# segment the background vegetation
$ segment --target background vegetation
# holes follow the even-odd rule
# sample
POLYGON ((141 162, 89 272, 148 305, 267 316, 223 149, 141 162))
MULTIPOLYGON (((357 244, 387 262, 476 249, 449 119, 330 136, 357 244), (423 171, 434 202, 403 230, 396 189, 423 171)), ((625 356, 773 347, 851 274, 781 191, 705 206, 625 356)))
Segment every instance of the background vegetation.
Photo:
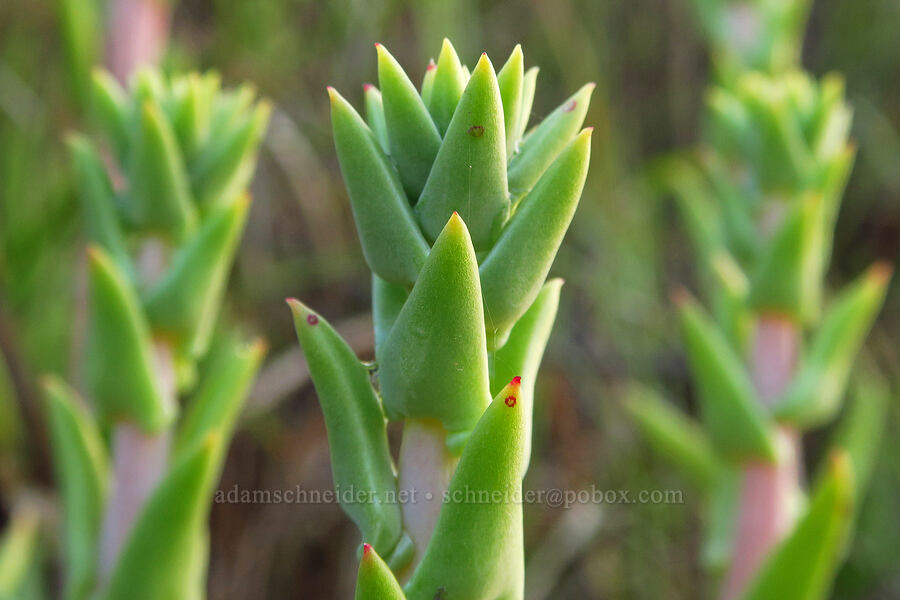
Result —
MULTIPOLYGON (((282 298, 295 294, 321 309, 363 356, 371 356, 368 279, 332 146, 325 85, 335 85, 360 107, 363 81, 376 78, 373 42, 382 41, 411 73, 421 72, 447 35, 470 67, 482 50, 503 57, 520 41, 528 65, 541 65, 534 115, 539 119, 587 79, 599 83, 586 123, 595 126, 592 167, 580 208, 552 273, 566 279, 560 313, 538 386, 534 457, 525 488, 683 489, 685 504, 576 506, 566 510, 537 505, 526 507, 526 555, 533 598, 698 598, 706 592, 699 564, 699 495, 650 451, 619 403, 621 385, 632 378, 659 385, 690 410, 693 399, 668 290, 680 284, 696 288, 688 240, 671 201, 648 184, 647 172, 658 158, 692 145, 700 136, 703 94, 709 79, 709 61, 688 0, 413 2, 400 1, 184 0, 175 7, 168 69, 217 68, 228 85, 250 80, 276 105, 253 188, 256 198, 232 279, 232 314, 271 345, 270 355, 229 455, 220 488, 331 489, 325 430, 282 298)), ((75 57, 68 51, 58 4, 49 0, 5 0, 0 6, 0 350, 0 528, 22 495, 41 505, 52 488, 44 421, 35 399, 37 375, 51 370, 79 382, 81 356, 73 351, 84 331, 84 239, 64 137, 68 130, 87 127, 75 57)), ((815 1, 804 48, 804 66, 817 75, 836 69, 845 75, 859 153, 838 221, 830 280, 841 285, 879 257, 897 263, 900 244, 900 6, 894 0, 815 1)), ((219 505, 213 507, 210 597, 324 598, 351 596, 358 534, 336 505, 219 505)), ((891 433, 900 429, 900 405, 894 401, 886 428, 889 432, 865 503, 853 551, 837 582, 835 599, 900 597, 900 513, 900 447, 891 433)), ((900 377, 900 280, 896 277, 869 346, 897 393, 900 377)), ((819 462, 827 430, 808 439, 808 461, 819 462)))

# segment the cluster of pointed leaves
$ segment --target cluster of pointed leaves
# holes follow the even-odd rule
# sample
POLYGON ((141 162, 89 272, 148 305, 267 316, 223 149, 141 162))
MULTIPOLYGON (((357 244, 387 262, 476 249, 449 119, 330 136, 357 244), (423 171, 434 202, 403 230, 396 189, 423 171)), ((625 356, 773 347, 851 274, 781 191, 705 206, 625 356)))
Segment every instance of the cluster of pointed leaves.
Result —
POLYGON ((336 90, 329 88, 335 145, 365 257, 372 271, 377 381, 322 316, 295 300, 289 300, 298 334, 325 416, 336 486, 372 492, 373 503, 343 505, 365 540, 357 598, 514 598, 522 596, 522 523, 518 495, 530 455, 531 416, 535 376, 555 318, 562 281, 545 279, 579 202, 588 167, 591 129, 581 129, 594 85, 585 85, 539 123, 528 130, 538 68, 526 70, 519 46, 497 73, 486 54, 469 70, 446 39, 436 63, 432 60, 418 89, 385 47, 377 44, 378 86, 365 85, 365 119, 336 90), (408 567, 414 548, 405 531, 397 499, 397 477, 386 434, 387 419, 429 420, 443 425, 448 451, 461 457, 449 488, 501 495, 501 501, 481 503, 452 502, 443 506, 432 537, 403 592, 392 572, 408 567))
POLYGON ((168 79, 155 70, 141 70, 134 76, 127 94, 107 72, 94 72, 92 98, 94 111, 112 152, 108 161, 89 137, 78 135, 69 137, 90 244, 89 258, 91 319, 88 377, 92 399, 105 422, 127 418, 150 431, 158 431, 175 419, 175 407, 163 397, 152 365, 152 339, 163 340, 175 350, 181 388, 191 386, 195 363, 207 353, 223 299, 225 284, 251 203, 246 192, 270 111, 268 103, 255 101, 253 90, 247 87, 222 92, 217 74, 194 74, 168 79))
POLYGON ((45 403, 63 511, 64 594, 67 600, 137 598, 156 600, 205 597, 206 516, 235 422, 266 348, 260 342, 248 345, 230 333, 214 333, 227 277, 249 208, 246 190, 270 109, 247 88, 221 93, 216 75, 194 75, 168 80, 153 70, 136 74, 128 94, 103 71, 94 74, 93 103, 111 149, 109 160, 87 136, 71 136, 70 141, 89 240, 88 275, 91 317, 87 353, 90 410, 72 389, 54 377, 44 380, 45 403), (129 423, 152 435, 171 436, 170 465, 140 511, 107 581, 99 581, 97 560, 101 521, 111 483, 110 453, 102 432, 117 423, 129 423), (178 391, 191 393, 180 420, 177 399, 164 389, 155 352, 167 346, 183 372, 178 391), (157 276, 147 277, 148 247, 159 266, 157 276), (201 375, 196 383, 192 372, 199 362, 201 375))
POLYGON ((204 597, 208 531, 206 525, 209 507, 235 423, 265 351, 264 345, 258 342, 248 346, 228 336, 218 338, 204 365, 204 375, 187 405, 185 414, 174 430, 169 468, 140 511, 108 581, 99 582, 97 561, 101 520, 111 483, 111 471, 109 453, 95 417, 75 392, 54 376, 43 382, 45 402, 62 505, 65 578, 64 598, 71 600, 98 597, 108 599, 143 598, 149 600, 204 597))
POLYGON ((737 2, 733 0, 693 0, 696 16, 711 49, 718 76, 726 80, 748 70, 758 70, 769 73, 777 73, 791 67, 799 62, 804 31, 809 14, 810 0, 761 0, 750 2, 737 2))
MULTIPOLYGON (((733 540, 739 466, 749 461, 779 461, 774 435, 778 424, 802 430, 826 424, 839 413, 855 359, 884 300, 891 269, 878 263, 836 295, 824 312, 821 308, 825 273, 830 257, 832 233, 843 190, 855 153, 847 138, 851 117, 840 79, 832 74, 818 83, 805 74, 789 70, 775 77, 749 71, 709 93, 710 144, 695 161, 678 157, 664 162, 660 175, 674 193, 699 257, 714 315, 710 315, 685 292, 676 297, 690 367, 698 392, 702 427, 663 403, 647 389, 634 392, 626 405, 653 444, 683 469, 709 494, 705 559, 714 570, 728 565, 733 540), (789 385, 771 408, 764 408, 744 364, 753 324, 759 316, 787 320, 798 328, 813 325, 789 385)), ((809 508, 781 548, 775 551, 748 593, 748 598, 777 597, 824 598, 852 523, 851 502, 858 480, 865 480, 877 438, 859 433, 872 423, 876 394, 865 392, 867 408, 852 405, 846 435, 836 445, 847 450, 848 457, 835 459, 815 489, 809 508)))

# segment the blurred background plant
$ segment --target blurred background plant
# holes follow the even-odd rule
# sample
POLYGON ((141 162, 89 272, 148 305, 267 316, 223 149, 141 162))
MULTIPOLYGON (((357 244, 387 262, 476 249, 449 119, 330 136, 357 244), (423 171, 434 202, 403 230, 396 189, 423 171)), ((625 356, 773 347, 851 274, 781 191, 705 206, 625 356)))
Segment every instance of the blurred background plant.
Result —
MULTIPOLYGON (((577 506, 567 510, 525 506, 525 548, 532 597, 695 598, 704 594, 706 578, 699 568, 702 495, 649 448, 616 399, 623 382, 636 379, 668 391, 669 400, 694 413, 694 394, 668 289, 700 279, 689 240, 673 203, 658 196, 646 180, 646 164, 675 149, 690 147, 701 137, 705 91, 719 63, 712 55, 693 6, 685 0, 456 2, 320 3, 301 0, 186 2, 171 5, 171 42, 162 59, 165 69, 216 68, 227 85, 250 79, 275 106, 253 188, 255 201, 229 286, 233 315, 270 340, 272 348, 225 467, 221 488, 331 488, 325 429, 281 299, 295 293, 313 306, 330 307, 329 318, 361 356, 373 356, 366 266, 357 243, 331 140, 326 84, 346 90, 352 103, 362 105, 361 81, 373 74, 372 42, 384 42, 410 70, 423 69, 444 36, 452 38, 462 58, 472 65, 482 50, 498 56, 520 41, 541 71, 532 120, 547 116, 562 93, 584 81, 598 82, 587 121, 594 125, 593 159, 579 215, 550 275, 567 279, 557 324, 537 383, 534 459, 524 488, 683 489, 684 504, 577 506)), ((89 82, 88 60, 74 60, 63 3, 10 0, 0 5, 0 338, 7 377, 0 374, 3 520, 8 520, 14 503, 44 506, 21 488, 49 490, 51 475, 47 437, 36 399, 36 374, 49 371, 75 377, 81 357, 73 349, 71 314, 86 298, 75 267, 84 244, 73 177, 63 139, 68 130, 86 125, 76 79, 89 82)), ((829 282, 836 290, 879 258, 897 262, 900 231, 900 89, 891 84, 900 65, 899 10, 892 0, 820 0, 811 4, 801 53, 803 66, 817 77, 833 70, 844 74, 858 153, 837 221, 829 282)), ((357 535, 336 505, 220 504, 212 509, 210 597, 289 597, 300 588, 312 599, 351 596, 357 535)), ((873 467, 870 491, 861 507, 855 544, 832 592, 835 598, 886 598, 898 595, 898 513, 900 447, 888 442, 873 467)), ((867 346, 897 397, 900 306, 896 277, 867 346)), ((108 3, 86 0, 72 5, 87 24, 79 55, 96 56, 104 50, 108 3)), ((832 431, 815 432, 806 442, 809 465, 819 464, 832 431)), ((892 401, 886 417, 888 429, 900 427, 900 411, 892 401)))

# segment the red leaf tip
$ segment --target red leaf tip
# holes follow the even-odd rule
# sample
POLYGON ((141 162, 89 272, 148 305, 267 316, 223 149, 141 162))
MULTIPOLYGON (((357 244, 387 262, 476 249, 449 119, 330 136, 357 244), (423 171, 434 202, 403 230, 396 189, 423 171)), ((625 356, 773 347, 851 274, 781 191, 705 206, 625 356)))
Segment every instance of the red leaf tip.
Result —
POLYGON ((511 381, 511 385, 520 385, 521 383, 521 376, 515 376, 511 381))
POLYGON ((367 543, 363 543, 363 553, 364 555, 368 555, 371 553, 373 549, 371 545, 367 543))
POLYGON ((289 304, 300 302, 294 297, 289 297, 285 299, 285 302, 289 304))
POLYGON ((363 86, 364 93, 370 90, 373 86, 373 85, 369 83, 364 83, 363 86))
POLYGON ((380 42, 376 42, 375 41, 374 46, 377 48, 381 47, 382 44, 378 43, 380 42))
POLYGON ((427 65, 426 70, 429 71, 436 69, 436 65, 434 62, 431 62, 427 65))

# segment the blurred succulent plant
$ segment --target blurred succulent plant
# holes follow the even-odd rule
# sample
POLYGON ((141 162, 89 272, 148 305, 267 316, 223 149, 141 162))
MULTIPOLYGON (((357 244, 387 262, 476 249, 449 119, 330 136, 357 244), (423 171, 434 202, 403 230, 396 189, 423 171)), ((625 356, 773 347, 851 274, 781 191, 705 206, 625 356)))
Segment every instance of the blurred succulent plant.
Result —
POLYGON ((366 123, 336 90, 329 88, 335 144, 365 257, 372 271, 376 363, 364 365, 321 316, 294 299, 289 302, 325 417, 336 487, 364 493, 365 501, 344 501, 343 508, 361 529, 364 546, 356 598, 522 598, 523 592, 521 481, 529 461, 534 380, 557 310, 561 280, 544 281, 578 204, 588 167, 591 129, 581 130, 594 84, 584 86, 526 134, 538 69, 525 70, 519 46, 498 73, 484 53, 470 73, 446 39, 437 62, 429 65, 419 91, 384 46, 377 45, 379 88, 365 85, 366 123), (405 421, 397 468, 388 446, 387 420, 405 421), (408 577, 404 592, 397 582, 408 577))
POLYGON ((802 46, 803 34, 811 4, 810 0, 692 0, 698 22, 713 55, 713 61, 720 79, 727 80, 740 75, 747 70, 756 70, 768 73, 777 73, 794 67, 799 61, 802 46))
POLYGON ((46 407, 64 515, 65 598, 203 598, 207 539, 206 517, 234 424, 265 349, 261 342, 243 343, 236 332, 215 332, 229 272, 250 205, 246 191, 269 115, 268 104, 256 101, 250 87, 224 92, 215 73, 168 78, 153 70, 136 73, 128 94, 106 72, 94 72, 92 99, 112 152, 102 152, 86 137, 74 134, 69 140, 79 185, 88 236, 89 336, 84 358, 87 368, 87 390, 93 410, 87 410, 75 392, 54 376, 44 380, 46 407), (179 394, 191 396, 180 419, 179 394), (112 448, 108 448, 103 432, 109 430, 112 448))
MULTIPOLYGON (((856 149, 847 141, 852 113, 844 101, 843 81, 831 74, 819 83, 800 71, 787 70, 774 76, 748 71, 709 92, 708 144, 693 158, 676 157, 665 162, 661 170, 666 184, 673 190, 697 254, 704 286, 713 308, 713 319, 686 292, 676 297, 690 368, 698 391, 702 429, 665 405, 650 390, 637 390, 628 406, 651 440, 686 469, 708 492, 706 564, 715 572, 726 569, 723 598, 825 598, 852 529, 854 499, 864 484, 877 435, 849 434, 840 439, 807 502, 802 485, 801 433, 832 421, 840 411, 852 366, 883 301, 890 273, 888 265, 878 264, 835 297, 823 314, 822 299, 835 222, 856 149)), ((872 425, 872 415, 883 409, 886 393, 873 384, 857 390, 855 403, 867 404, 850 428, 872 425)))

